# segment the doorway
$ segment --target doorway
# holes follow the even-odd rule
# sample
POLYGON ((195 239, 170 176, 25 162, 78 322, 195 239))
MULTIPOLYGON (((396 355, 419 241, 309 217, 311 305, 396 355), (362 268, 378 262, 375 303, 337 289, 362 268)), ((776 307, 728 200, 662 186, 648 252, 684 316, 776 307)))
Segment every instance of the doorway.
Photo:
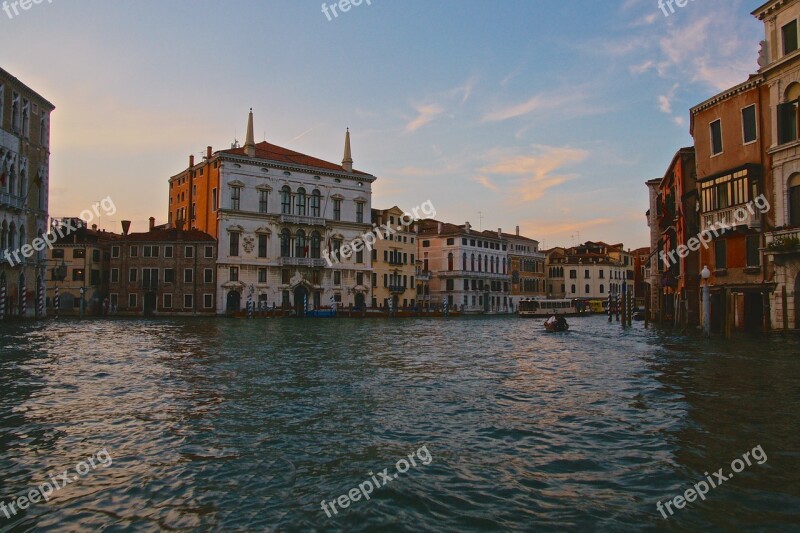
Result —
POLYGON ((304 317, 306 314, 307 303, 309 292, 307 288, 302 285, 297 287, 294 291, 294 305, 297 317, 304 317))

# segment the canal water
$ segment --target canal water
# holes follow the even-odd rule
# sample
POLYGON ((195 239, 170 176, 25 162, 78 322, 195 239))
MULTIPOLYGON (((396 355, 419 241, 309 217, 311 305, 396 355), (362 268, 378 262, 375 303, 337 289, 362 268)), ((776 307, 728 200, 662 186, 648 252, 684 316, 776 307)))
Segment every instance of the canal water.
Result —
POLYGON ((627 331, 601 317, 575 318, 568 334, 546 334, 539 321, 505 318, 382 320, 236 320, 232 319, 65 321, 0 326, 0 500, 9 504, 67 470, 71 482, 7 518, 0 510, 0 530, 212 531, 494 531, 707 529, 797 531, 800 526, 800 339, 796 336, 741 337, 730 343, 635 325, 627 331), (765 456, 695 501, 663 517, 655 504, 672 500, 721 468, 731 474, 731 462, 760 446, 765 456))

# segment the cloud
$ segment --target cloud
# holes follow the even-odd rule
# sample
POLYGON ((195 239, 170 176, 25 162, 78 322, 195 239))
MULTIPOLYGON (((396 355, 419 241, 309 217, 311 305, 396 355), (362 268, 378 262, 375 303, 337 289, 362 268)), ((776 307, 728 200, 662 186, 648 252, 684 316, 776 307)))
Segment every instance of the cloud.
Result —
POLYGON ((521 117, 540 111, 546 111, 551 112, 559 108, 568 107, 573 107, 580 112, 603 112, 599 108, 593 107, 585 107, 579 108, 578 105, 586 102, 587 96, 585 92, 581 90, 574 90, 570 92, 546 93, 541 93, 533 96, 524 102, 516 104, 505 105, 485 114, 482 119, 485 122, 498 122, 521 117))
POLYGON ((488 177, 484 176, 474 176, 473 180, 482 185, 488 189, 492 191, 498 191, 498 186, 491 182, 491 181, 488 177))
POLYGON ((408 133, 415 131, 432 122, 446 110, 437 104, 424 104, 416 106, 417 116, 408 122, 405 127, 405 132, 408 133))
POLYGON ((516 202, 529 202, 539 199, 550 189, 577 177, 577 174, 563 173, 563 168, 585 160, 589 155, 588 151, 567 147, 556 147, 540 145, 532 145, 533 154, 520 154, 503 150, 495 150, 489 154, 490 164, 481 169, 482 174, 501 177, 512 178, 514 186, 512 189, 516 202))
POLYGON ((448 94, 450 96, 461 97, 460 104, 464 104, 468 101, 472 94, 473 90, 477 83, 477 79, 475 76, 471 76, 464 84, 449 91, 448 94))

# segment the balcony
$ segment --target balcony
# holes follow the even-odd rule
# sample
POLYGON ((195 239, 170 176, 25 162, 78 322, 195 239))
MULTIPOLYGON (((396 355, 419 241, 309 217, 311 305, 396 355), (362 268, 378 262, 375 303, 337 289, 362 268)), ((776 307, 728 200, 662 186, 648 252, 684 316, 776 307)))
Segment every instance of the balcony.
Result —
POLYGON ((762 226, 762 214, 753 205, 754 213, 751 212, 746 205, 739 205, 703 214, 701 216, 701 232, 725 228, 732 229, 738 226, 744 225, 751 229, 760 229, 762 226), (744 215, 744 219, 740 216, 738 219, 734 216, 737 211, 739 215, 744 215))
POLYGON ((324 267, 327 263, 325 259, 290 257, 282 257, 278 259, 279 266, 317 267, 324 267))
POLYGON ((8 194, 9 193, 0 192, 0 205, 22 210, 25 203, 23 198, 8 194))
POLYGON ((441 271, 437 273, 440 277, 449 278, 453 277, 462 278, 467 277, 472 278, 489 279, 493 279, 506 281, 510 280, 510 274, 495 273, 471 271, 455 270, 453 271, 441 271))
POLYGON ((421 271, 423 272, 418 272, 416 276, 416 280, 420 282, 430 282, 431 278, 431 274, 430 271, 421 271))
POLYGON ((408 289, 409 288, 401 285, 389 285, 388 289, 389 289, 390 293, 395 294, 401 294, 405 293, 408 289))
POLYGON ((800 255, 800 229, 794 228, 775 231, 766 233, 766 245, 765 254, 771 255, 776 264, 783 265, 785 261, 788 257, 800 255))
POLYGON ((283 224, 290 224, 310 226, 326 227, 326 220, 323 218, 306 216, 282 214, 279 221, 283 224))
POLYGON ((401 258, 394 258, 390 257, 388 261, 388 264, 394 266, 402 266, 405 264, 404 263, 401 258))

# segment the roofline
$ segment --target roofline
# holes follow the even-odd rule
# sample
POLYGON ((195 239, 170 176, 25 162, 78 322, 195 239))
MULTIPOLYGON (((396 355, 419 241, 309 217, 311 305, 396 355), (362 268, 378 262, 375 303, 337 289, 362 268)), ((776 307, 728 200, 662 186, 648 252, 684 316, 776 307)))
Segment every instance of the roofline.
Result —
POLYGON ((0 72, 1 72, 26 89, 32 93, 48 106, 49 106, 51 112, 56 109, 55 105, 53 104, 36 91, 6 70, 0 67, 0 72))
POLYGON ((770 12, 776 9, 786 2, 786 0, 769 0, 751 12, 751 15, 759 19, 759 20, 763 20, 770 12))
POLYGON ((725 90, 698 104, 690 109, 690 115, 693 117, 697 113, 711 107, 716 104, 743 92, 750 90, 759 86, 764 82, 764 77, 760 74, 753 74, 745 81, 735 86, 725 90))

